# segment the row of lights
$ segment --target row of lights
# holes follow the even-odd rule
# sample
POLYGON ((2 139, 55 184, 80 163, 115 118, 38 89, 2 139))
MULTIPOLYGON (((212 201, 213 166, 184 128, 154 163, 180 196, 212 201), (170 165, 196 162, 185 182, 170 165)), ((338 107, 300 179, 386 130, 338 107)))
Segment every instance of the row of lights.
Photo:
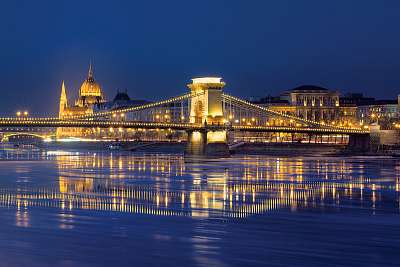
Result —
MULTIPOLYGON (((117 126, 121 126, 149 127, 162 128, 166 127, 171 128, 177 128, 181 129, 186 128, 202 128, 198 125, 189 124, 175 123, 160 123, 126 122, 122 122, 123 126, 120 122, 114 122, 84 121, 77 121, 73 122, 63 121, 44 122, 40 121, 34 121, 28 123, 31 125, 41 125, 48 123, 52 123, 59 127, 64 127, 69 125, 73 125, 77 127, 82 127, 99 124, 110 127, 117 126)), ((301 130, 312 131, 328 132, 332 131, 335 132, 356 133, 365 133, 365 130, 355 129, 340 129, 336 128, 330 129, 325 129, 305 128, 301 130)), ((233 126, 234 128, 239 129, 259 129, 261 130, 266 128, 270 129, 283 130, 293 130, 293 127, 287 127, 279 126, 281 127, 258 126, 254 126, 249 125, 245 126, 233 126)), ((4 125, 6 123, 4 122, 0 124, 0 125, 4 125)))

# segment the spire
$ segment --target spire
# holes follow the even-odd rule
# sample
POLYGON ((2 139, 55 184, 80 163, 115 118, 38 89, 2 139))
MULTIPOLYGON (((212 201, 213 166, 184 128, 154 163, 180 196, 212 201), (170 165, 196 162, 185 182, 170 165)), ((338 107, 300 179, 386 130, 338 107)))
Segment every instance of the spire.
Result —
POLYGON ((65 84, 63 79, 62 84, 60 100, 59 113, 59 117, 61 118, 65 110, 68 106, 68 102, 66 90, 65 84))
POLYGON ((62 84, 61 96, 60 100, 65 101, 66 107, 67 105, 67 96, 65 84, 64 80, 63 79, 62 84))
POLYGON ((90 79, 94 79, 93 76, 93 72, 92 63, 90 60, 88 75, 88 81, 90 79))

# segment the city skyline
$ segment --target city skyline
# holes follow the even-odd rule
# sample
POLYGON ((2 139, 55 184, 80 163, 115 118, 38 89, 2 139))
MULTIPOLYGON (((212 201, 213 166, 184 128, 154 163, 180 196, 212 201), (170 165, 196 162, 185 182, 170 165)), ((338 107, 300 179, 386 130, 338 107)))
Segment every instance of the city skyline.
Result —
POLYGON ((75 91, 85 78, 89 61, 93 61, 97 78, 109 100, 119 90, 127 89, 132 98, 155 100, 161 99, 164 95, 174 96, 182 92, 191 78, 212 75, 223 77, 227 84, 226 90, 237 96, 256 96, 275 95, 304 84, 311 84, 345 92, 362 92, 366 95, 381 98, 396 98, 400 84, 398 63, 400 38, 395 35, 398 22, 397 12, 400 4, 394 1, 379 3, 372 1, 363 1, 363 5, 341 1, 329 4, 312 1, 300 4, 287 1, 276 3, 256 2, 251 6, 235 1, 204 2, 200 5, 189 3, 157 3, 159 8, 153 10, 151 4, 125 2, 110 6, 104 1, 88 1, 80 4, 81 8, 68 1, 32 3, 27 1, 22 4, 6 3, 1 19, 2 27, 0 77, 6 97, 0 101, 4 115, 27 109, 34 114, 56 114, 61 81, 65 80, 67 87, 75 91), (43 106, 43 100, 51 103, 43 106))
POLYGON ((3 1, 0 11, 0 79, 2 96, 0 100, 0 238, 0 266, 75 266, 190 266, 198 267, 255 266, 391 266, 400 261, 398 230, 400 226, 400 37, 400 0, 331 1, 311 0, 205 0, 201 1, 75 0, 3 1))

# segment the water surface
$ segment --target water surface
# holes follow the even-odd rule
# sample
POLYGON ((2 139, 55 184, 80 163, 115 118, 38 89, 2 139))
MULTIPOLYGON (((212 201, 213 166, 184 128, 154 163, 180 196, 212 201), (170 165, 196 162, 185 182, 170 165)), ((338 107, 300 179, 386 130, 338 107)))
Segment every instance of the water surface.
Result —
POLYGON ((227 159, 189 160, 178 154, 135 154, 119 152, 95 152, 37 151, 1 147, 0 155, 0 266, 322 266, 398 266, 400 262, 400 205, 400 161, 387 158, 364 158, 278 157, 237 155, 227 159))

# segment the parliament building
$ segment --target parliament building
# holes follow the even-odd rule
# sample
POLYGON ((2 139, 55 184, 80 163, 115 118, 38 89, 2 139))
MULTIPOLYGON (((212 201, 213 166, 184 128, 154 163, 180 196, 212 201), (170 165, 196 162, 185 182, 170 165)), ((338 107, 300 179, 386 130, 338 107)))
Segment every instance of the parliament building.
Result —
MULTIPOLYGON (((59 106, 59 118, 62 119, 71 116, 76 116, 92 114, 94 109, 94 106, 105 102, 104 95, 101 88, 99 84, 95 81, 93 73, 92 65, 90 64, 87 78, 83 82, 79 90, 78 98, 76 100, 73 104, 70 104, 68 100, 66 87, 64 81, 62 82, 61 91, 60 101, 59 106)), ((83 137, 87 136, 92 135, 92 129, 78 128, 57 128, 57 138, 68 137, 83 137)))

